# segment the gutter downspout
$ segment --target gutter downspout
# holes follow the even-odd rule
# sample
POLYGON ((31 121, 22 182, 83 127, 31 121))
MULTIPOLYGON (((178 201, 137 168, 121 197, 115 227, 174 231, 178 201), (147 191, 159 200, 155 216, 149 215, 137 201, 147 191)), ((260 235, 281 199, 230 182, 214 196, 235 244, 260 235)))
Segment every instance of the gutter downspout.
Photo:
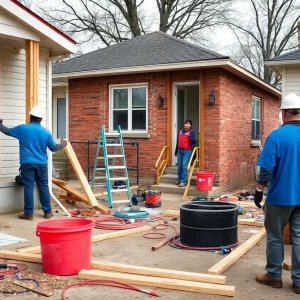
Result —
MULTIPOLYGON (((52 62, 49 58, 47 61, 47 120, 46 124, 47 128, 51 133, 52 131, 52 62)), ((49 187, 50 195, 60 207, 62 209, 66 216, 70 217, 71 215, 67 210, 55 196, 52 190, 53 185, 52 180, 52 168, 53 164, 52 153, 51 151, 47 150, 48 154, 48 183, 49 187)))

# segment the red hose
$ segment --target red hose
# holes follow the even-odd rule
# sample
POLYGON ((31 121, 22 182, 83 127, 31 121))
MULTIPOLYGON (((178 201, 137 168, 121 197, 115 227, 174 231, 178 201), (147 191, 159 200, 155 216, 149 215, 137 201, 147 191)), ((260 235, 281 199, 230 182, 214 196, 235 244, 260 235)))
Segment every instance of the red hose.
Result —
POLYGON ((91 285, 96 285, 107 286, 125 289, 137 291, 153 296, 159 296, 153 291, 149 291, 142 289, 126 284, 117 281, 111 280, 87 280, 89 281, 84 281, 82 282, 71 284, 65 287, 62 292, 62 300, 66 300, 65 295, 66 290, 72 287, 78 286, 91 285))
POLYGON ((145 219, 128 219, 120 218, 112 216, 98 216, 94 218, 94 220, 95 228, 99 229, 114 230, 122 230, 140 227, 144 226, 148 221, 145 219))
MULTIPOLYGON (((12 268, 4 269, 0 269, 0 276, 8 276, 12 275, 16 273, 18 273, 27 269, 27 265, 22 263, 17 263, 13 262, 13 263, 10 262, 9 264, 11 264, 15 265, 19 268, 12 268)), ((5 261, 0 261, 0 263, 8 263, 5 261)))

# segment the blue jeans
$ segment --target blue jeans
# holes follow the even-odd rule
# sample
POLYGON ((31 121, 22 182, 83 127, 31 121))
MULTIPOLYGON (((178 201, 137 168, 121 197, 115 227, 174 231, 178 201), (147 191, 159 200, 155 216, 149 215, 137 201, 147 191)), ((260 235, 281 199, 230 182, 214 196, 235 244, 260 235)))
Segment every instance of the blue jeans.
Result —
POLYGON ((192 152, 192 150, 188 150, 178 149, 177 157, 178 167, 178 180, 180 183, 187 184, 187 180, 188 176, 187 168, 192 152))
POLYGON ((300 205, 296 206, 281 206, 269 204, 266 201, 265 208, 265 226, 267 233, 267 250, 266 248, 267 261, 266 270, 270 277, 280 280, 282 275, 282 264, 284 256, 283 231, 286 225, 290 223, 292 243, 292 268, 291 275, 293 281, 296 286, 300 286, 300 205))
POLYGON ((50 200, 50 195, 48 183, 48 168, 47 164, 23 163, 25 164, 21 164, 21 174, 24 185, 24 214, 28 216, 32 216, 34 209, 34 183, 36 182, 39 192, 40 203, 45 214, 51 213, 52 211, 50 200))

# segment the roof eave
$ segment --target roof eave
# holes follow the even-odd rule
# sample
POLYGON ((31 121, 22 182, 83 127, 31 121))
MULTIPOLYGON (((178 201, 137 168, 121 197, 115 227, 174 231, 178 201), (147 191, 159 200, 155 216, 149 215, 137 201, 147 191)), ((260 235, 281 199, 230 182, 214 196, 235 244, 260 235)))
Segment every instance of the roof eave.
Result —
POLYGON ((37 16, 33 13, 27 9, 24 9, 22 5, 13 0, 8 0, 4 1, 1 1, 0 6, 6 13, 16 18, 22 23, 29 27, 34 31, 51 39, 53 47, 50 49, 54 55, 66 54, 75 53, 77 50, 76 42, 69 38, 59 31, 54 29, 51 25, 41 21, 42 19, 37 16))
POLYGON ((254 84, 259 86, 273 94, 279 97, 281 96, 281 92, 277 89, 272 86, 245 69, 239 66, 234 62, 230 59, 220 59, 203 61, 189 62, 168 64, 158 65, 152 65, 131 67, 100 70, 89 71, 57 74, 53 74, 52 78, 55 80, 61 80, 66 81, 70 79, 89 77, 101 76, 114 75, 120 75, 134 73, 156 72, 163 71, 170 71, 187 69, 220 67, 225 69, 240 76, 244 77, 244 79, 253 83, 254 84))

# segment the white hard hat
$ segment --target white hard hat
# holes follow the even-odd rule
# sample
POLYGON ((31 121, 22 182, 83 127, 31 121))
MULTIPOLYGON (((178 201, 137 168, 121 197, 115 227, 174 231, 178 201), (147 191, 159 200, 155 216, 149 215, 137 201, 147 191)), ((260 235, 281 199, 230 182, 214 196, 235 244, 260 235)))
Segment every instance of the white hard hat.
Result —
POLYGON ((37 105, 33 107, 30 112, 30 115, 40 118, 43 118, 44 116, 44 112, 42 107, 38 105, 37 105))
POLYGON ((300 97, 293 93, 291 93, 282 98, 281 105, 280 109, 282 110, 289 109, 300 109, 300 97))

